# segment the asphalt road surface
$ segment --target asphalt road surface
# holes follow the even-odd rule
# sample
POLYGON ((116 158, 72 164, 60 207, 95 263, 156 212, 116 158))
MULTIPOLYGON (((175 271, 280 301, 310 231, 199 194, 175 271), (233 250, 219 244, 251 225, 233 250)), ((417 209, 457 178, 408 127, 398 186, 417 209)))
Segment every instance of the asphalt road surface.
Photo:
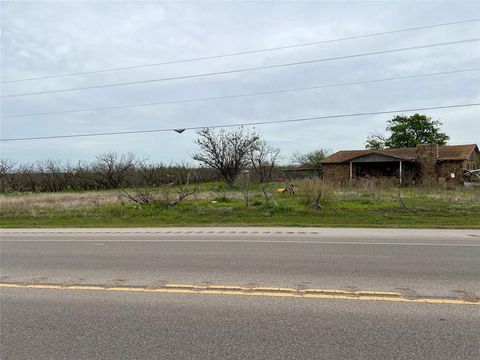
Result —
POLYGON ((182 229, 123 229, 1 230, 1 259, 0 299, 1 359, 480 359, 480 230, 316 229, 282 228, 186 228, 182 229))

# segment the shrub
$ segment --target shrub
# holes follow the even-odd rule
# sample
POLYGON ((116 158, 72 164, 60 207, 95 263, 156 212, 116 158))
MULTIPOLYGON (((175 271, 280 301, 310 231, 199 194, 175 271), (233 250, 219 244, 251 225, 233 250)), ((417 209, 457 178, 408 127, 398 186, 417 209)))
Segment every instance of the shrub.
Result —
POLYGON ((298 195, 302 198, 304 205, 319 208, 328 203, 334 200, 335 196, 334 190, 332 185, 319 178, 309 178, 298 181, 296 185, 298 195))

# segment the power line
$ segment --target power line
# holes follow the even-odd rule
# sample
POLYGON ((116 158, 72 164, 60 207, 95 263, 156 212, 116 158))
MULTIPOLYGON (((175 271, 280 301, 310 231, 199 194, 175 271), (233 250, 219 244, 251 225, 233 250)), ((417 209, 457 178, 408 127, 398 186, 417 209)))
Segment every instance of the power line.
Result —
POLYGON ((282 46, 246 51, 229 53, 193 58, 176 60, 146 64, 132 66, 128 66, 97 70, 48 75, 43 76, 19 79, 3 81, 1 83, 10 83, 27 81, 48 79, 55 78, 90 74, 142 68, 159 66, 180 63, 190 62, 236 56, 250 54, 265 52, 282 50, 330 43, 378 36, 424 29, 461 24, 480 21, 480 18, 427 25, 381 32, 372 33, 340 38, 305 43, 282 46))
POLYGON ((455 108, 471 107, 480 105, 480 103, 468 103, 466 104, 457 104, 441 106, 428 107, 404 109, 372 112, 353 113, 347 114, 332 115, 311 117, 290 119, 266 121, 259 121, 244 123, 238 123, 218 125, 210 125, 179 128, 171 128, 157 129, 124 131, 95 133, 72 134, 32 137, 10 138, 6 138, 0 139, 0 142, 35 140, 88 137, 117 135, 138 134, 164 132, 174 131, 197 130, 205 128, 222 128, 246 126, 297 122, 348 117, 354 117, 370 115, 376 115, 408 112, 429 110, 455 108))
POLYGON ((346 86, 365 84, 384 82, 398 80, 436 76, 460 73, 478 71, 480 71, 480 68, 474 68, 470 69, 462 69, 449 71, 430 73, 409 75, 396 77, 384 78, 351 82, 336 83, 307 87, 287 89, 266 91, 260 92, 221 96, 174 100, 169 101, 122 105, 115 106, 115 105, 90 108, 47 112, 30 113, 13 115, 1 116, 0 118, 16 118, 33 116, 50 115, 94 111, 120 109, 150 106, 157 106, 183 103, 221 100, 238 98, 277 94, 304 91, 346 86))
POLYGON ((473 38, 471 39, 467 39, 448 42, 429 44, 403 48, 393 49, 371 52, 334 57, 310 60, 297 62, 247 68, 208 73, 181 76, 137 81, 118 83, 99 85, 81 87, 51 90, 4 95, 0 96, 2 98, 7 98, 36 95, 67 92, 92 89, 115 87, 158 82, 185 79, 204 77, 215 76, 236 73, 254 71, 292 66, 301 65, 336 60, 353 58, 407 51, 444 46, 461 44, 480 41, 480 38, 473 38))

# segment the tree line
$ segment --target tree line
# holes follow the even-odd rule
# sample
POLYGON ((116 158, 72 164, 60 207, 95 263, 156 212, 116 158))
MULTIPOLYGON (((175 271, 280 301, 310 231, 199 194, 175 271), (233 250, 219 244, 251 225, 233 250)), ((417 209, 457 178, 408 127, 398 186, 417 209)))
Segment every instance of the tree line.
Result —
MULTIPOLYGON (((174 164, 168 165, 161 163, 150 163, 137 157, 133 154, 120 154, 113 152, 99 154, 93 162, 79 162, 75 164, 66 163, 56 160, 49 160, 33 163, 22 164, 4 159, 0 160, 0 192, 55 192, 69 190, 102 190, 128 188, 140 186, 149 187, 155 187, 172 182, 182 172, 191 166, 187 164, 174 164)), ((201 182, 219 180, 218 173, 213 169, 202 167, 194 168, 196 178, 201 182)))
MULTIPOLYGON (((109 152, 98 155, 93 162, 79 162, 73 165, 51 160, 29 164, 20 164, 4 159, 0 160, 0 192, 54 192, 68 190, 92 190, 158 187, 167 184, 185 183, 184 179, 186 172, 197 183, 223 179, 230 188, 242 172, 248 173, 248 182, 265 183, 283 175, 278 166, 281 150, 266 143, 255 130, 240 127, 231 130, 206 128, 198 130, 195 142, 198 148, 192 158, 201 166, 193 168, 186 163, 169 165, 158 163, 152 164, 131 154, 121 154, 109 152)), ((418 144, 429 143, 444 145, 449 139, 448 135, 440 131, 440 121, 434 121, 426 115, 415 114, 411 116, 396 116, 387 122, 387 136, 380 133, 373 134, 367 139, 366 148, 372 149, 414 147, 418 144)), ((322 160, 329 155, 330 151, 325 149, 319 149, 305 154, 295 153, 292 158, 293 165, 320 171, 322 160)))
POLYGON ((202 165, 194 166, 188 163, 169 164, 157 163, 151 163, 131 153, 121 154, 114 152, 108 152, 100 154, 91 162, 81 161, 75 164, 67 163, 57 160, 49 160, 32 163, 19 163, 6 159, 0 159, 0 192, 4 193, 13 192, 56 192, 68 190, 76 191, 139 188, 144 189, 173 184, 183 183, 185 176, 191 177, 191 182, 197 183, 221 180, 225 180, 228 186, 232 186, 240 172, 247 171, 252 182, 269 182, 280 175, 281 170, 277 165, 279 150, 271 148, 264 142, 255 137, 254 145, 250 142, 252 134, 241 131, 233 131, 220 134, 224 147, 217 144, 211 148, 211 153, 205 152, 202 158, 199 152, 193 157, 202 165), (213 156, 216 160, 209 161, 207 156, 213 156))

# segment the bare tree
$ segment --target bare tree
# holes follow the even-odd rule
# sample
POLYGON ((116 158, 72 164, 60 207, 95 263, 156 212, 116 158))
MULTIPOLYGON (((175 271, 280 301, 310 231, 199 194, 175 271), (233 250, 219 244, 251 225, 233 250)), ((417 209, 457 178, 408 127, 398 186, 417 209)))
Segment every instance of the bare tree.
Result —
POLYGON ((265 200, 265 208, 270 208, 271 206, 270 201, 273 195, 269 190, 268 188, 268 184, 265 184, 262 188, 262 192, 264 196, 265 200))
POLYGON ((169 185, 170 191, 168 194, 173 194, 173 198, 169 198, 167 202, 167 207, 172 207, 176 205, 188 197, 195 195, 195 198, 198 191, 198 185, 196 181, 197 177, 190 167, 184 164, 181 165, 183 166, 179 166, 177 170, 175 176, 175 180, 169 185))
POLYGON ((292 162, 298 165, 309 168, 318 169, 321 167, 321 161, 325 159, 330 153, 330 150, 321 148, 322 149, 315 150, 305 154, 299 153, 294 153, 292 157, 292 162))
POLYGON ((264 183, 272 180, 272 175, 277 161, 280 153, 280 149, 270 146, 264 141, 258 141, 257 145, 250 154, 250 162, 253 169, 258 176, 261 183, 264 183))
POLYGON ((16 164, 15 162, 7 159, 0 159, 0 178, 2 178, 13 171, 15 170, 16 164))
POLYGON ((248 165, 250 154, 257 145, 259 138, 258 134, 249 131, 242 127, 236 130, 228 131, 222 129, 217 133, 214 129, 208 128, 201 129, 197 132, 198 137, 195 141, 199 148, 199 152, 193 155, 193 159, 213 168, 218 170, 228 185, 232 186, 240 171, 248 165))
POLYGON ((136 158, 134 154, 130 153, 120 155, 114 152, 107 152, 97 156, 93 169, 97 176, 97 180, 102 187, 109 189, 116 188, 120 188, 124 186, 129 173, 133 171, 138 160, 136 158))
MULTIPOLYGON (((96 161, 92 163, 81 161, 73 165, 52 160, 40 161, 34 164, 25 163, 21 164, 4 159, 0 159, 0 192, 20 192, 24 191, 35 192, 51 192, 69 189, 83 190, 136 188, 152 188, 169 184, 175 181, 177 173, 187 166, 182 164, 178 165, 172 164, 168 165, 151 163, 147 164, 145 160, 140 160, 132 155, 118 155, 114 153, 108 153, 98 156, 96 161)), ((189 170, 195 178, 195 183, 215 180, 219 180, 219 174, 215 169, 203 167, 189 170)))
POLYGON ((38 174, 36 173, 34 165, 27 163, 15 166, 11 171, 11 172, 6 175, 5 180, 8 185, 9 190, 15 192, 19 192, 28 191, 33 192, 37 191, 39 183, 38 174))
POLYGON ((47 160, 43 162, 38 162, 36 166, 36 171, 40 178, 40 184, 43 191, 52 192, 56 192, 65 190, 68 184, 68 178, 69 166, 64 165, 59 161, 51 160, 47 160))
POLYGON ((123 195, 140 206, 155 203, 168 207, 173 207, 188 197, 193 195, 196 196, 198 191, 197 177, 193 170, 185 164, 178 165, 174 167, 174 174, 169 174, 172 181, 169 183, 164 183, 160 185, 160 191, 153 189, 149 183, 151 166, 142 161, 138 164, 140 177, 139 182, 133 185, 133 190, 122 189, 123 195))
POLYGON ((167 167, 162 163, 156 164, 147 163, 145 158, 137 163, 135 175, 132 180, 134 184, 142 183, 143 185, 153 187, 158 186, 166 182, 164 179, 167 175, 168 171, 167 167))
POLYGON ((153 166, 148 164, 145 159, 137 161, 135 168, 135 175, 133 180, 129 185, 132 187, 132 191, 129 190, 122 186, 122 192, 125 197, 139 205, 139 206, 152 203, 156 201, 155 193, 151 187, 151 183, 152 171, 153 166))
POLYGON ((388 140, 386 136, 381 133, 377 131, 370 134, 367 139, 365 146, 366 149, 378 150, 384 148, 387 141, 388 140))
POLYGON ((247 207, 249 206, 250 198, 251 175, 251 171, 247 169, 246 169, 241 172, 241 173, 237 179, 237 183, 243 190, 243 195, 245 202, 245 206, 247 207))
POLYGON ((6 159, 0 159, 0 190, 1 192, 5 192, 9 191, 9 183, 8 178, 10 178, 15 175, 15 173, 16 163, 10 160, 6 159))
POLYGON ((98 184, 96 180, 96 173, 94 172, 93 165, 87 162, 79 161, 71 170, 71 174, 72 174, 70 178, 71 182, 71 187, 80 190, 89 190, 96 189, 98 184))

